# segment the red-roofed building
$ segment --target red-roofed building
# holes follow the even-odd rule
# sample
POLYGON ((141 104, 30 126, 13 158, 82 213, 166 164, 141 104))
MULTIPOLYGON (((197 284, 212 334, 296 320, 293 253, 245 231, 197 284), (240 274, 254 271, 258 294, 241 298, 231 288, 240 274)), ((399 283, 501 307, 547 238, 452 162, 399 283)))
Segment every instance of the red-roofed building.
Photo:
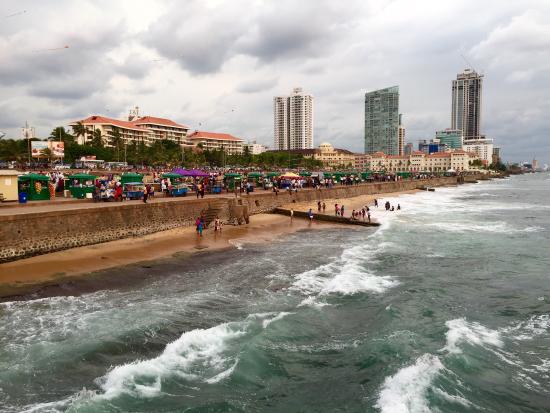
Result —
POLYGON ((199 145, 205 150, 224 150, 229 155, 243 154, 244 148, 244 141, 241 139, 229 134, 203 131, 195 131, 188 136, 188 140, 195 146, 199 145))
POLYGON ((173 141, 185 146, 190 146, 187 140, 187 135, 188 127, 177 123, 168 119, 149 116, 141 117, 128 121, 120 120, 97 115, 93 115, 88 118, 70 123, 69 126, 75 127, 79 122, 86 128, 84 134, 77 137, 78 144, 89 143, 93 138, 94 133, 100 132, 105 145, 109 146, 111 137, 115 130, 118 130, 125 145, 134 142, 141 142, 149 146, 156 141, 165 139, 173 141))
POLYGON ((85 128, 85 134, 77 136, 77 142, 80 144, 85 144, 91 142, 96 131, 100 131, 102 137, 105 144, 109 145, 110 138, 115 130, 118 130, 125 144, 130 143, 134 141, 146 143, 148 142, 148 136, 149 132, 146 128, 136 125, 131 122, 115 119, 97 115, 93 115, 84 119, 70 123, 69 126, 74 127, 78 124, 82 124, 85 128))

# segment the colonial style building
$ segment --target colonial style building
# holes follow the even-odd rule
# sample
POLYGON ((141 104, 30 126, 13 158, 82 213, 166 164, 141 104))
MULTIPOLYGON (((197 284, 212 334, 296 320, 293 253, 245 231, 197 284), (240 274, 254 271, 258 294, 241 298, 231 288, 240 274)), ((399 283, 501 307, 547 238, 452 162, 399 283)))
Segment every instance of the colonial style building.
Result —
POLYGON ((419 151, 412 152, 411 155, 387 155, 381 152, 377 152, 370 155, 369 169, 373 171, 382 171, 394 173, 397 172, 446 172, 450 170, 457 172, 461 172, 471 170, 470 162, 478 158, 476 154, 459 150, 447 152, 440 152, 429 154, 419 151))

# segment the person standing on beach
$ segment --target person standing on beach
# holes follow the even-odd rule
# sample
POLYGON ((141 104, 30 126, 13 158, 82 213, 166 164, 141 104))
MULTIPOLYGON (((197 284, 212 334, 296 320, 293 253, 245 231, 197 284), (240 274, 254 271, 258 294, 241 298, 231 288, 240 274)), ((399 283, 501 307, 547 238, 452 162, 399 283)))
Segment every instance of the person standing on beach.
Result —
POLYGON ((370 212, 367 212, 368 222, 371 223, 371 216, 370 212))
POLYGON ((374 199, 374 205, 377 209, 378 207, 378 200, 376 199, 374 199))
POLYGON ((291 207, 290 212, 290 217, 291 221, 293 220, 294 212, 294 211, 291 207))
POLYGON ((400 203, 399 205, 398 203, 397 208, 398 211, 401 210, 400 203))
POLYGON ((340 214, 343 218, 344 216, 344 211, 345 213, 344 206, 343 204, 340 209, 340 214))
POLYGON ((335 215, 338 216, 339 214, 339 208, 338 204, 335 204, 335 215))
POLYGON ((321 212, 322 205, 320 200, 319 202, 318 200, 317 206, 318 208, 318 212, 321 212))
POLYGON ((322 204, 322 209, 323 213, 325 213, 326 207, 326 205, 324 201, 322 204))
POLYGON ((221 234, 221 222, 218 216, 216 216, 214 223, 215 224, 214 228, 215 232, 218 232, 218 230, 221 234))
POLYGON ((312 221, 314 216, 313 215, 312 209, 310 208, 308 212, 308 216, 311 223, 312 221))
POLYGON ((198 236, 202 236, 202 231, 201 218, 199 217, 198 216, 195 223, 196 225, 196 231, 198 236))

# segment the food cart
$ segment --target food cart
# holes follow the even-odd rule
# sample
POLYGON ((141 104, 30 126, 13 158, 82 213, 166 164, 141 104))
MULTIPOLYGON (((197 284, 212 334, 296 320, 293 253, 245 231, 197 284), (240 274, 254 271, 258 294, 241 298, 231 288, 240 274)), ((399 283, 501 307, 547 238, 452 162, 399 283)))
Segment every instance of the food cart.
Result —
POLYGON ((73 198, 83 199, 87 197, 91 198, 93 196, 88 194, 93 194, 95 189, 95 180, 97 176, 83 173, 72 175, 67 178, 69 183, 69 190, 73 198))
POLYGON ((20 176, 18 179, 18 189, 20 196, 20 200, 23 194, 26 194, 26 199, 31 201, 36 200, 50 200, 50 192, 48 187, 49 179, 47 176, 33 173, 28 174, 20 176))
POLYGON ((247 175, 247 182, 251 184, 255 187, 258 187, 262 186, 262 183, 264 175, 260 172, 249 172, 247 175))
POLYGON ((142 199, 144 194, 145 189, 145 185, 141 182, 127 182, 123 184, 123 194, 127 200, 135 200, 142 199))
POLYGON ((236 185, 240 185, 242 178, 241 174, 235 173, 227 173, 224 175, 225 187, 232 191, 234 190, 236 185))

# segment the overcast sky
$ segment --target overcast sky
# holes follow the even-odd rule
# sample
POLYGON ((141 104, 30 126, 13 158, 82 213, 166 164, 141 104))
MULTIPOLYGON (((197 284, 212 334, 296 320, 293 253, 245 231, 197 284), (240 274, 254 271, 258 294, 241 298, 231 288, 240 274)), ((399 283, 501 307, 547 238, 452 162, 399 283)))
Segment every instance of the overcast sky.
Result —
POLYGON ((434 137, 435 130, 450 127, 451 80, 468 65, 460 55, 464 55, 475 69, 484 73, 482 131, 502 148, 504 159, 516 161, 537 159, 550 164, 550 0, 375 1, 361 0, 262 1, 216 0, 147 1, 143 0, 1 0, 0 5, 0 129, 10 137, 20 137, 20 127, 27 121, 37 128, 39 137, 46 137, 53 128, 95 114, 125 119, 130 108, 138 104, 142 115, 166 117, 198 129, 229 133, 273 146, 273 96, 288 93, 297 86, 314 95, 314 145, 327 141, 338 147, 359 151, 363 150, 364 92, 398 84, 408 143, 434 137))

